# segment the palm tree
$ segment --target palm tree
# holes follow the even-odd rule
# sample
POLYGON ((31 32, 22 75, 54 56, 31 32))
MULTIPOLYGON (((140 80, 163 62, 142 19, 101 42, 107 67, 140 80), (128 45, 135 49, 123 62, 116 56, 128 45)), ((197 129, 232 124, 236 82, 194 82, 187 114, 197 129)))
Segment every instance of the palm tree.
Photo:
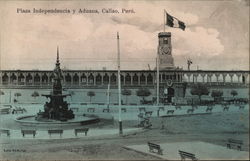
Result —
POLYGON ((122 95, 126 96, 126 104, 127 106, 128 96, 130 96, 132 93, 132 91, 128 89, 124 89, 122 92, 122 95))
POLYGON ((94 95, 95 97, 95 92, 93 91, 88 91, 87 96, 91 97, 90 98, 90 102, 91 104, 91 100, 94 95))

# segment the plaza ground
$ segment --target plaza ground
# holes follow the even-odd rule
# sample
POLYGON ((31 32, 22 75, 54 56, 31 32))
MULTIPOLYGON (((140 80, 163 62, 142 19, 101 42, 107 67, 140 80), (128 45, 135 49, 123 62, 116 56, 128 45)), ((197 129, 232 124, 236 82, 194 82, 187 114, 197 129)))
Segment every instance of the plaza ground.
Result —
MULTIPOLYGON (((157 116, 157 108, 149 106, 145 106, 147 111, 154 111, 151 119, 152 125, 151 129, 138 129, 138 125, 139 121, 137 117, 139 112, 137 107, 128 107, 127 112, 122 114, 124 119, 123 124, 124 129, 136 129, 124 133, 123 137, 118 135, 117 110, 117 106, 111 107, 111 113, 103 113, 101 106, 95 113, 114 117, 114 121, 110 121, 102 123, 97 126, 89 127, 99 131, 99 134, 94 135, 90 133, 86 136, 77 137, 71 136, 61 139, 59 137, 47 138, 28 138, 16 137, 16 138, 1 136, 1 159, 18 160, 40 160, 87 159, 123 159, 127 160, 136 159, 150 160, 163 159, 173 159, 173 152, 178 153, 176 148, 178 144, 183 145, 190 144, 195 149, 202 145, 206 152, 192 151, 200 159, 205 159, 200 156, 214 157, 216 152, 215 150, 210 151, 212 147, 225 149, 223 155, 226 159, 235 159, 236 155, 240 159, 244 159, 248 160, 249 143, 249 105, 247 104, 244 109, 239 110, 239 106, 230 105, 229 111, 223 111, 221 105, 216 105, 211 113, 205 113, 205 107, 200 106, 192 115, 187 115, 185 111, 191 107, 187 106, 179 110, 175 110, 174 114, 167 115, 167 110, 173 110, 174 106, 166 106, 164 111, 160 111, 160 117, 157 116), (243 151, 232 150, 226 149, 226 143, 229 138, 241 140, 244 142, 242 149, 243 151), (150 153, 148 151, 147 142, 149 141, 161 145, 163 149, 164 157, 150 153), (108 129, 112 131, 108 135, 101 132, 108 129), (204 147, 205 144, 208 148, 204 147)), ((1 128, 19 128, 12 118, 23 114, 9 114, 7 115, 1 115, 1 128)), ((25 114, 33 114, 44 106, 41 104, 20 104, 16 106, 26 107, 28 112, 25 114)), ((86 107, 74 104, 80 108, 78 114, 86 113, 86 107)), ((177 154, 174 159, 181 159, 177 154)))

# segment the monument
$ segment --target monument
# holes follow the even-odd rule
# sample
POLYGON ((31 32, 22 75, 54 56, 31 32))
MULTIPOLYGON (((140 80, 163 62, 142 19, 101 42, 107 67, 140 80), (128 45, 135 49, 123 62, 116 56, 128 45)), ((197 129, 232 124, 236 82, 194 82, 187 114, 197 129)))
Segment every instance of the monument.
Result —
POLYGON ((158 48, 159 62, 159 66, 160 70, 172 70, 177 68, 174 65, 174 59, 172 55, 172 51, 171 38, 171 33, 169 32, 160 32, 158 35, 159 41, 158 48))
POLYGON ((46 102, 44 106, 44 112, 39 112, 36 117, 36 120, 40 121, 45 120, 51 119, 52 120, 66 121, 75 117, 72 110, 68 108, 68 103, 65 101, 64 100, 65 97, 69 96, 69 94, 62 94, 62 86, 61 82, 62 78, 62 72, 60 68, 59 55, 59 51, 57 47, 57 58, 54 71, 53 72, 53 89, 51 93, 52 94, 42 95, 50 99, 50 102, 46 102))

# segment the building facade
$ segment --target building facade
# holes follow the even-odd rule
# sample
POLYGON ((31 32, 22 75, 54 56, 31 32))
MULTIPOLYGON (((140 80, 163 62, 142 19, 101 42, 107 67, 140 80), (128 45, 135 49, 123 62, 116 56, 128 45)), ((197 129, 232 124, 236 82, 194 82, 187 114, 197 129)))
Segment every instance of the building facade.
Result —
MULTIPOLYGON (((249 87, 249 71, 232 71, 198 70, 184 70, 175 66, 172 53, 171 38, 171 33, 167 32, 162 32, 158 34, 159 41, 158 45, 159 67, 160 71, 159 74, 160 96, 165 98, 170 103, 173 97, 184 97, 185 93, 183 91, 186 87, 195 83, 204 83, 209 86, 234 86, 249 87)), ((118 81, 117 76, 118 72, 115 70, 66 70, 62 72, 63 80, 63 86, 66 88, 83 88, 98 89, 107 88, 108 83, 111 88, 117 88, 118 81)), ((53 71, 37 70, 0 70, 0 88, 51 88, 54 75, 53 76, 53 71)), ((138 89, 139 88, 147 88, 152 90, 156 90, 157 72, 156 70, 123 70, 121 73, 121 82, 122 88, 138 89)))

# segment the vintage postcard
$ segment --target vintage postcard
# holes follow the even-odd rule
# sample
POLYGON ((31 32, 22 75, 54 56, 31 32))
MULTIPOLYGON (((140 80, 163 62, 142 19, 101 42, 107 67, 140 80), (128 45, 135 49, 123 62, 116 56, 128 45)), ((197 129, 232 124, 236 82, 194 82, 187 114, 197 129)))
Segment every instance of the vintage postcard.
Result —
POLYGON ((32 0, 8 1, 0 0, 0 160, 249 160, 249 58, 249 0, 177 0, 139 0, 116 1, 110 0, 69 0, 62 1, 32 0))

